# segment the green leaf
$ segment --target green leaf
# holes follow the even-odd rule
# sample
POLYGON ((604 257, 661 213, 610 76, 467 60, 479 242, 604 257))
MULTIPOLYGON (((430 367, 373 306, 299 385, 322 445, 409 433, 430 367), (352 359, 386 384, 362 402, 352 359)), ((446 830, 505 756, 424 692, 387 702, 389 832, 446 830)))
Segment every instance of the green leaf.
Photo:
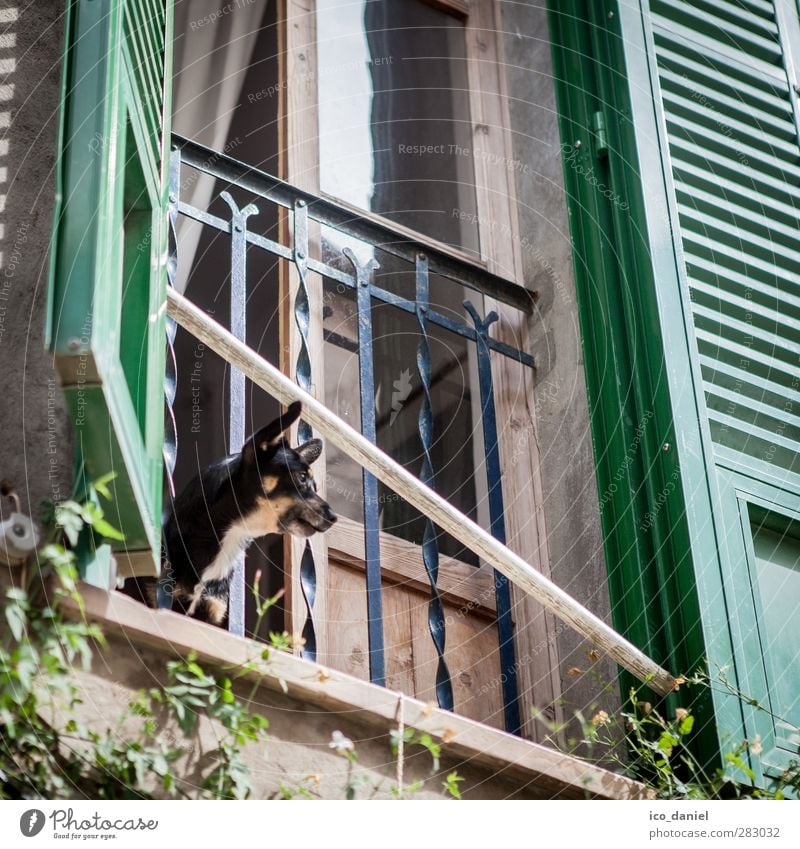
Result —
POLYGON ((92 525, 93 529, 104 537, 119 541, 124 541, 125 538, 123 534, 115 528, 103 518, 97 517, 93 520, 92 525))
POLYGON ((15 641, 19 642, 22 638, 25 632, 25 628, 27 621, 27 617, 23 608, 16 604, 7 604, 5 608, 5 613, 7 622, 15 641))
POLYGON ((459 783, 464 781, 465 779, 458 775, 457 771, 450 772, 443 783, 443 786, 448 793, 456 799, 461 800, 462 798, 458 785, 459 783))
POLYGON ((114 480, 117 476, 117 472, 110 472, 95 480, 92 484, 95 490, 105 497, 108 500, 112 500, 112 495, 107 486, 107 484, 114 480))

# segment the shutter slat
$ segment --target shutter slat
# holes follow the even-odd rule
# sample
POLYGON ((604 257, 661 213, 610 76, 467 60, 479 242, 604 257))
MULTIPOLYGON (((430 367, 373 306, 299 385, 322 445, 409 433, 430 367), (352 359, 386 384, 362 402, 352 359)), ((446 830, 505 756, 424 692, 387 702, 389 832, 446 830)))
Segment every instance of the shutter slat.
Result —
POLYGON ((785 75, 764 74, 746 64, 732 63, 726 58, 709 51, 699 52, 695 45, 665 29, 657 29, 653 32, 659 68, 694 75, 697 79, 698 84, 715 91, 727 92, 746 103, 779 114, 791 114, 791 106, 788 99, 788 82, 785 75))
MULTIPOLYGON (((800 464, 800 456, 796 451, 796 441, 774 430, 767 429, 750 422, 744 423, 739 419, 710 407, 709 412, 713 432, 713 423, 723 426, 727 430, 740 434, 741 450, 759 457, 760 452, 766 453, 775 446, 784 450, 776 456, 792 458, 787 467, 796 470, 800 464), (755 442, 760 450, 753 451, 755 442)), ((731 440, 725 440, 722 444, 729 444, 731 440)))
POLYGON ((758 106, 754 106, 717 89, 711 96, 707 87, 701 87, 694 76, 670 71, 662 71, 660 77, 665 98, 669 95, 671 107, 685 110, 688 115, 705 123, 710 120, 716 123, 722 121, 733 129, 738 126, 746 132, 754 126, 763 133, 774 133, 777 138, 790 142, 794 140, 795 136, 791 122, 791 113, 785 110, 778 114, 774 114, 758 106))
POLYGON ((681 165, 686 163, 705 170, 713 177, 719 174, 763 195, 762 203, 769 204, 772 198, 778 199, 787 206, 800 209, 800 203, 796 189, 798 175, 790 170, 782 173, 783 179, 770 176, 748 164, 744 164, 736 157, 728 157, 695 142, 682 138, 678 135, 670 134, 670 150, 674 159, 681 165))
POLYGON ((796 239, 796 232, 800 225, 800 208, 773 196, 767 203, 762 193, 744 184, 720 175, 718 171, 713 171, 707 167, 700 168, 683 160, 673 158, 673 173, 677 183, 690 187, 693 192, 702 192, 715 197, 720 201, 730 204, 735 204, 757 213, 763 213, 765 217, 769 216, 775 224, 784 226, 796 239))
POLYGON ((713 193, 691 184, 676 180, 676 190, 680 210, 688 209, 703 213, 706 217, 715 219, 718 224, 728 225, 759 237, 763 240, 773 240, 779 244, 790 249, 797 246, 797 231, 794 227, 784 225, 770 218, 769 214, 763 214, 736 203, 734 198, 728 198, 718 193, 713 193))
POLYGON ((697 210, 679 205, 682 228, 690 229, 711 239, 718 251, 729 248, 744 255, 775 263, 776 273, 789 272, 800 276, 800 251, 794 250, 729 225, 722 221, 718 217, 705 214, 697 210))
POLYGON ((699 349, 706 357, 711 357, 729 366, 740 368, 742 364, 746 363, 746 370, 750 375, 750 380, 755 382, 754 377, 758 379, 765 379, 780 384, 784 381, 786 372, 786 364, 775 358, 712 331, 697 326, 696 331, 699 349))
POLYGON ((721 245, 704 235, 686 229, 682 234, 687 262, 692 262, 696 259, 704 259, 718 266, 722 274, 726 276, 733 272, 775 288, 779 293, 787 292, 795 297, 800 291, 800 276, 788 273, 773 263, 762 261, 739 250, 734 250, 721 245))
POLYGON ((775 329, 779 334, 785 333, 788 338, 794 337, 800 339, 800 318, 796 319, 783 312, 768 308, 745 297, 733 294, 729 291, 690 278, 689 282, 694 300, 709 308, 718 310, 722 317, 727 316, 744 321, 751 321, 766 330, 775 329))
POLYGON ((795 404, 800 404, 800 391, 785 387, 781 384, 764 378, 757 383, 752 380, 752 375, 747 371, 725 363, 701 353, 699 358, 704 377, 712 384, 724 386, 737 386, 739 394, 744 397, 756 399, 765 404, 778 410, 783 410, 788 402, 795 404))
POLYGON ((720 287, 729 292, 740 292, 748 295, 769 309, 786 311, 793 315, 800 315, 800 294, 796 295, 772 285, 766 284, 752 276, 747 276, 722 267, 718 264, 687 253, 685 259, 691 282, 700 282, 720 287))
POLYGON ((729 314, 724 314, 714 309, 710 309, 693 300, 692 306, 696 327, 707 328, 711 332, 725 333, 725 338, 761 351, 776 360, 786 364, 783 368, 796 366, 800 352, 800 346, 787 338, 758 326, 754 323, 736 318, 729 314))
POLYGON ((690 27, 675 23, 658 14, 652 14, 652 20, 654 27, 661 28, 690 43, 694 43, 702 51, 710 53, 721 59, 737 63, 746 63, 751 71, 770 81, 774 84, 776 80, 780 80, 784 73, 783 68, 778 65, 777 61, 779 54, 765 58, 757 53, 750 55, 749 51, 731 42, 722 42, 690 27))
POLYGON ((709 396, 714 396, 715 402, 711 405, 718 410, 725 412, 720 402, 724 403, 727 407, 733 406, 737 408, 745 421, 766 428, 779 426, 784 421, 796 436, 800 436, 800 416, 788 412, 784 409, 785 401, 783 405, 771 405, 728 388, 723 384, 719 384, 709 381, 709 396))
POLYGON ((779 64, 781 57, 781 52, 777 37, 777 28, 764 18, 750 13, 744 13, 739 18, 739 23, 734 23, 730 14, 725 15, 722 9, 704 3, 700 0, 694 0, 691 4, 682 0, 652 0, 651 5, 652 12, 669 18, 671 28, 681 25, 687 28, 696 35, 700 34, 713 41, 769 63, 779 64))
MULTIPOLYGON (((750 167, 754 170, 794 186, 800 171, 795 160, 784 146, 781 150, 781 143, 777 139, 774 148, 770 151, 769 139, 754 128, 747 138, 741 141, 731 136, 726 135, 722 128, 712 128, 699 124, 671 111, 667 116, 668 129, 672 137, 696 144, 704 154, 717 152, 738 166, 750 167)), ((788 186, 784 185, 783 192, 787 191, 788 186)))

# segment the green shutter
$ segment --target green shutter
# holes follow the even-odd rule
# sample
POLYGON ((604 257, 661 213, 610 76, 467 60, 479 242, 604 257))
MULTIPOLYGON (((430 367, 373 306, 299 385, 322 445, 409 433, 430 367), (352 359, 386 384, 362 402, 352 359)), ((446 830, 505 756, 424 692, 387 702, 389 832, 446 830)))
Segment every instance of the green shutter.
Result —
POLYGON ((114 500, 106 513, 125 535, 115 553, 122 572, 155 573, 159 561, 163 427, 164 321, 168 185, 169 95, 172 0, 73 0, 68 4, 56 211, 48 312, 48 344, 59 371, 71 413, 80 473, 89 480, 114 470, 114 500))
POLYGON ((690 295, 692 325, 719 490, 718 523, 726 539, 721 551, 728 577, 724 589, 733 640, 733 658, 739 689, 757 699, 766 710, 745 710, 744 727, 748 740, 760 735, 764 754, 751 764, 766 777, 777 776, 798 753, 800 737, 800 648, 792 620, 800 605, 800 308, 800 163, 793 49, 798 30, 796 9, 787 3, 651 0, 650 15, 657 77, 663 111, 684 277, 690 295))
POLYGON ((773 3, 653 1, 651 6, 654 41, 680 225, 680 233, 711 432, 719 458, 787 480, 800 491, 800 194, 800 154, 793 102, 773 3))
POLYGON ((566 150, 565 169, 576 258, 576 275, 593 420, 612 602, 617 625, 674 666, 703 652, 713 679, 722 667, 732 691, 717 683, 712 702, 716 753, 705 736, 702 749, 711 757, 760 735, 764 754, 744 752, 760 784, 770 784, 800 751, 800 648, 789 612, 800 609, 800 208, 800 157, 796 66, 800 59, 800 31, 795 0, 641 0, 601 7, 579 0, 551 4, 559 102, 566 150), (650 408, 666 452, 677 460, 675 486, 664 488, 664 460, 633 430, 650 408), (634 473, 624 490, 609 496, 627 444, 645 470, 634 473), (698 614, 701 640, 687 626, 687 614, 698 614), (624 403, 614 410, 608 384, 618 387, 624 403), (592 133, 598 125, 607 128, 602 148, 592 133), (759 702, 760 708, 735 695, 737 689, 759 702), (618 201, 602 204, 601 189, 618 201), (665 392, 670 425, 664 419, 665 392))

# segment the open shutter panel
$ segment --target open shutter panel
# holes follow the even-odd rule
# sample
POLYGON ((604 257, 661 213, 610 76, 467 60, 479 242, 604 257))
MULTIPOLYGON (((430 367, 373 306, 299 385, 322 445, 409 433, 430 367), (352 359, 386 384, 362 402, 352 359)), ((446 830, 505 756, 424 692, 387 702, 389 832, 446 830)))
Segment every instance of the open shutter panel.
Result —
POLYGON ((68 4, 56 218, 49 294, 48 345, 54 355, 73 418, 77 457, 87 481, 115 471, 113 504, 105 505, 108 519, 122 531, 126 539, 114 547, 121 574, 156 574, 159 562, 163 428, 164 326, 168 186, 167 149, 169 134, 172 0, 73 0, 68 4))
POLYGON ((800 151, 787 63, 774 2, 709 0, 656 0, 651 7, 658 73, 665 116, 686 269, 711 433, 719 459, 773 475, 800 475, 800 371, 800 151))
MULTIPOLYGON (((797 755, 800 738, 800 651, 790 613, 800 606, 800 164, 795 66, 800 30, 794 0, 650 0, 650 19, 679 228, 678 240, 690 295, 697 358, 717 470, 718 514, 725 603, 734 648, 730 674, 737 676, 738 688, 768 709, 755 710, 743 705, 744 735, 762 738, 763 755, 750 761, 760 783, 778 776, 797 755)), ((730 750, 739 729, 721 722, 720 737, 730 750)))

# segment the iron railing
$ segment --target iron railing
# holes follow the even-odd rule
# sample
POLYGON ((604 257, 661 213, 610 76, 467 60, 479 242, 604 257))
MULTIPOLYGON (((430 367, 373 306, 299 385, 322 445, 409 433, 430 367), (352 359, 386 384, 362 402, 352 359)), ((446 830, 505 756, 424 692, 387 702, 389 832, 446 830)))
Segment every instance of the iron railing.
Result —
MULTIPOLYGON (((505 542, 504 511, 491 357, 509 357, 532 368, 531 356, 491 337, 488 330, 498 315, 491 313, 483 319, 469 299, 464 302, 470 324, 438 311, 430 306, 430 281, 433 274, 521 310, 531 311, 532 295, 523 288, 447 252, 333 202, 307 193, 252 167, 180 137, 173 137, 170 186, 170 285, 176 280, 178 253, 175 225, 181 215, 231 236, 230 325, 232 336, 244 343, 247 290, 245 257, 248 247, 263 250, 295 266, 300 284, 291 307, 300 342, 293 376, 303 393, 311 392, 311 359, 323 352, 311 350, 308 331, 311 319, 308 274, 317 273, 354 291, 358 315, 358 339, 361 433, 373 447, 377 443, 373 357, 372 301, 386 304, 414 316, 418 325, 417 369, 422 391, 418 426, 423 455, 417 483, 435 490, 436 473, 430 452, 434 437, 429 332, 432 325, 443 328, 475 344, 491 535, 503 546, 505 542), (286 245, 248 229, 248 219, 263 210, 251 203, 240 209, 228 191, 220 193, 231 212, 226 219, 194 207, 180 199, 181 172, 185 167, 200 171, 231 187, 237 187, 287 211, 289 237, 286 245), (309 254, 309 222, 317 222, 412 264, 415 275, 415 298, 407 298, 376 285, 374 275, 377 264, 372 258, 363 264, 348 247, 341 251, 347 263, 332 264, 309 254)), ((378 484, 375 474, 362 464, 363 512, 370 679, 376 684, 385 684, 378 484)), ((428 624, 438 658, 435 690, 440 707, 454 709, 452 683, 445 659, 445 615, 438 587, 439 551, 437 526, 427 512, 421 554, 430 585, 428 624)), ((506 729, 517 734, 521 725, 514 647, 510 589, 506 573, 495 571, 497 619, 506 729)), ((300 566, 300 580, 307 614, 302 629, 305 657, 316 659, 315 599, 317 566, 311 545, 306 543, 300 566)), ((232 367, 229 389, 229 451, 239 451, 244 440, 245 377, 242 372, 232 367)), ((171 406, 175 396, 174 354, 170 353, 167 380, 168 433, 165 461, 170 488, 176 459, 175 428, 171 406)), ((244 563, 238 562, 231 584, 229 629, 244 634, 244 563)), ((304 419, 299 426, 299 441, 312 437, 311 425, 304 419)), ((169 344, 174 340, 174 324, 169 323, 169 344)), ((162 592, 159 603, 166 606, 171 600, 162 592)))

